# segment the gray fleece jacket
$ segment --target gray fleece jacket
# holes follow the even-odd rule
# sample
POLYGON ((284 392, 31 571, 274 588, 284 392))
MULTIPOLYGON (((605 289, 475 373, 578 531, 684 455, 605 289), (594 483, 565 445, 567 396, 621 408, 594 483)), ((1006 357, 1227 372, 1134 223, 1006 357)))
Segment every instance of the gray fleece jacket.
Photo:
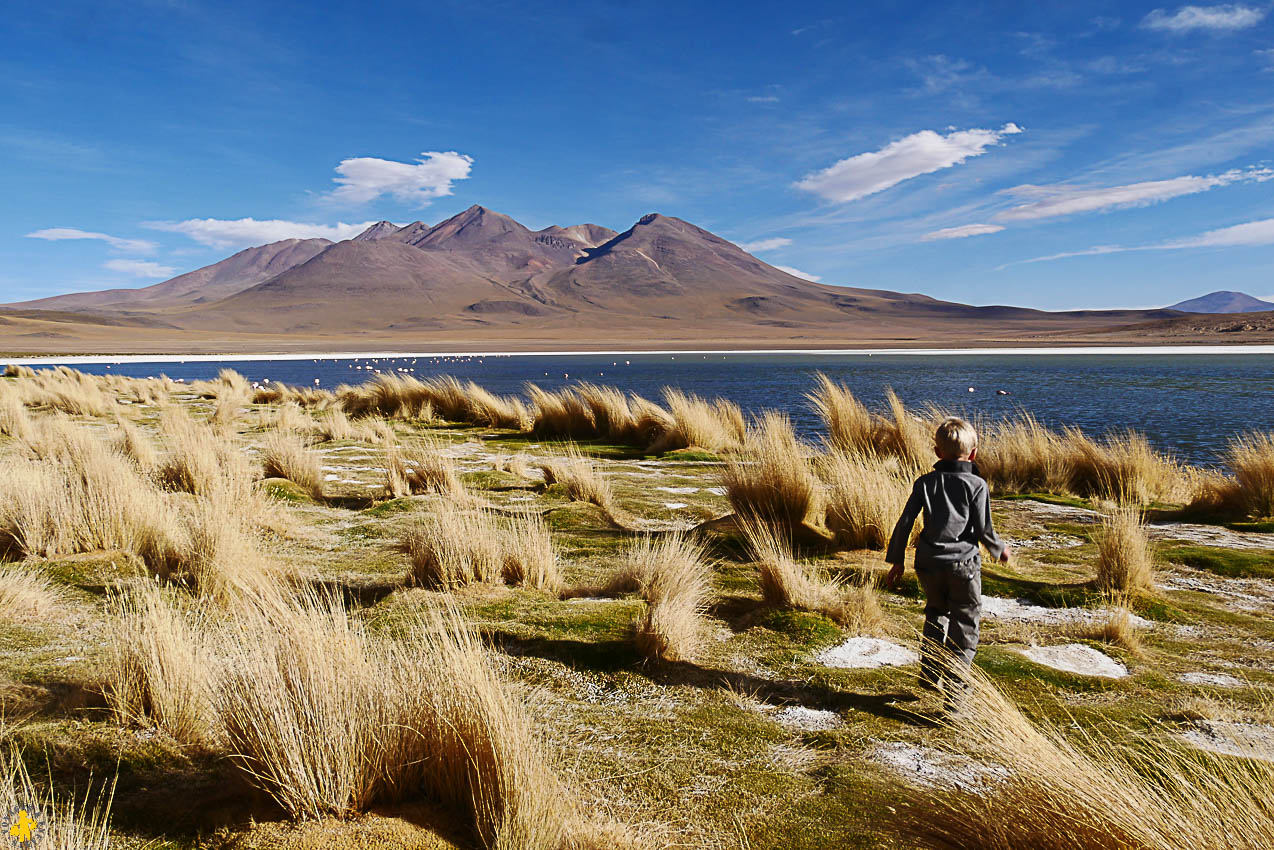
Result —
POLYGON ((978 543, 985 544, 992 559, 998 559, 1006 547, 994 530, 990 513, 988 487, 972 462, 940 460, 934 465, 934 469, 917 480, 890 540, 885 559, 889 564, 903 564, 912 528, 918 516, 923 512, 924 524, 916 544, 915 568, 919 570, 932 569, 969 562, 979 554, 978 543))

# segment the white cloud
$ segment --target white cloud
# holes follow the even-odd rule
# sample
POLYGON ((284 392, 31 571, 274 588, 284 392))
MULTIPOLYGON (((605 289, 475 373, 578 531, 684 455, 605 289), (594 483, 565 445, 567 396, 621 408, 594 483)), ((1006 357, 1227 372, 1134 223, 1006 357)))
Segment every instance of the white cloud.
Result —
POLYGON ((127 239, 113 236, 105 233, 85 231, 74 228, 47 228, 26 234, 26 238, 34 238, 52 241, 75 240, 101 240, 118 250, 146 254, 152 253, 158 247, 152 242, 144 240, 127 239))
POLYGON ((1266 16, 1267 9, 1234 4, 1222 4, 1213 6, 1183 6, 1174 13, 1169 13, 1164 9, 1154 9, 1143 19, 1142 24, 1145 28, 1174 32, 1185 32, 1197 30, 1237 30, 1254 26, 1266 16))
POLYGON ((995 233, 1005 230, 1003 226, 991 224, 976 223, 940 229, 926 234, 922 237, 921 241, 933 241, 964 238, 995 233))
POLYGON ((104 268, 138 278, 165 279, 175 275, 177 269, 173 267, 154 262, 131 259, 116 259, 107 261, 103 264, 104 268))
POLYGON ((810 274, 789 266, 776 265, 775 268, 795 277, 812 282, 821 282, 821 277, 816 275, 810 274))
POLYGON ((293 238, 324 238, 334 242, 352 238, 375 222, 349 223, 339 222, 334 225, 295 222, 283 220, 258 220, 251 218, 225 220, 208 218, 171 222, 144 222, 143 226, 158 230, 185 234, 201 244, 215 248, 250 247, 293 238))
POLYGON ((1146 206, 1182 196, 1200 193, 1218 187, 1241 182, 1262 182, 1274 178, 1274 171, 1264 168, 1252 168, 1245 170, 1234 169, 1217 175, 1201 176, 1184 176, 1166 180, 1150 181, 1111 187, 1081 187, 1062 185, 1023 185, 1004 190, 1003 194, 1032 200, 997 214, 995 218, 1001 221, 1031 220, 1064 216, 1101 210, 1146 206))
POLYGON ((1015 265, 1053 261, 1067 258, 1130 252, 1178 250, 1198 248, 1251 247, 1274 245, 1274 217, 1207 231, 1199 235, 1139 246, 1108 245, 1032 258, 999 266, 996 271, 1015 265))
POLYGON ((1002 137, 1023 132, 1015 123, 1007 123, 999 130, 982 129, 952 130, 945 135, 929 130, 921 131, 891 143, 880 150, 856 155, 840 161, 824 170, 809 175, 796 183, 796 187, 819 195, 830 201, 849 202, 883 191, 908 179, 961 164, 970 157, 982 155, 987 148, 998 143, 1002 137))
POLYGON ((792 240, 784 237, 774 237, 748 242, 736 243, 739 248, 748 253, 753 253, 769 251, 784 247, 792 244, 792 240))
POLYGON ((335 169, 338 175, 332 180, 339 185, 326 198, 337 203, 356 205, 367 203, 383 195, 391 195, 397 200, 419 206, 426 206, 435 198, 452 195, 452 182, 468 178, 474 159, 451 150, 450 152, 424 152, 415 164, 406 163, 370 157, 345 158, 335 169))
POLYGON ((1162 249, 1174 249, 1206 247, 1260 246, 1274 244, 1274 217, 1209 231, 1197 236, 1165 242, 1155 247, 1162 249))

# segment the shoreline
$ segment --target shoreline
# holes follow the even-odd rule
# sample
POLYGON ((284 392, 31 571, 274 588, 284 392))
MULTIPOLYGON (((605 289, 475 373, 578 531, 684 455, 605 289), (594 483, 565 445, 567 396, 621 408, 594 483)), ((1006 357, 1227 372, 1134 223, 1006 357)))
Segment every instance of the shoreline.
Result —
POLYGON ((482 352, 446 351, 324 352, 320 353, 157 355, 44 355, 8 358, 0 357, 0 363, 27 366, 49 365, 148 363, 364 360, 419 358, 462 358, 602 356, 757 355, 868 357, 873 356, 992 356, 997 355, 1030 356, 1060 355, 1067 356, 1230 355, 1274 355, 1274 344, 1247 345, 1091 346, 1058 347, 952 348, 917 349, 913 348, 739 349, 677 349, 659 350, 605 349, 570 351, 496 351, 482 352))

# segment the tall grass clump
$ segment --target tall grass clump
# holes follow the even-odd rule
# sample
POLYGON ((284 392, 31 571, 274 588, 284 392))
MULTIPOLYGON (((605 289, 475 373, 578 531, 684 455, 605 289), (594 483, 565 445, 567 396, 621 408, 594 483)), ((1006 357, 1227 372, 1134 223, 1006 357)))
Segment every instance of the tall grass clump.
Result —
POLYGON ((149 477, 159 465, 159 455, 152 440, 132 421, 118 416, 116 422, 119 432, 115 442, 121 454, 130 459, 142 474, 149 477))
POLYGON ((827 485, 826 525, 836 536, 838 545, 853 549, 885 549, 893 530, 913 488, 912 472, 900 468, 897 458, 884 459, 872 454, 850 455, 834 450, 820 461, 820 470, 827 485))
POLYGON ((0 436, 6 436, 21 440, 27 440, 31 433, 32 425, 29 415, 18 392, 10 389, 4 385, 0 385, 0 436))
POLYGON ((897 788, 895 826, 908 845, 927 850, 1115 850, 1178 850, 1182 848, 1219 848, 1249 850, 1274 846, 1274 809, 1269 802, 1269 788, 1274 786, 1274 763, 1187 750, 1161 737, 1140 736, 1131 744, 1096 730, 1073 742, 1059 725, 1030 721, 975 668, 961 714, 953 727, 962 754, 968 753, 1006 768, 1006 776, 991 778, 983 787, 941 790, 905 786, 897 788))
POLYGON ((1065 450, 1069 455, 1070 475, 1069 489, 1080 495, 1101 497, 1146 504, 1156 500, 1170 500, 1189 497, 1182 490, 1184 479, 1179 465, 1170 458, 1157 452, 1142 435, 1134 431, 1109 435, 1100 443, 1074 428, 1067 428, 1064 434, 1065 450))
POLYGON ((1248 515, 1255 519, 1274 518, 1274 432, 1253 432, 1238 437, 1230 442, 1226 456, 1227 463, 1234 473, 1237 485, 1238 500, 1248 515))
POLYGON ((508 529, 502 533, 503 556, 502 561, 503 577, 507 583, 554 592, 560 591, 562 584, 558 554, 548 526, 539 514, 525 512, 508 520, 508 529))
POLYGON ((1104 517, 1096 535, 1098 554, 1096 581, 1099 588, 1109 592, 1125 595, 1145 594, 1154 589, 1154 557, 1141 509, 1131 503, 1120 503, 1111 507, 1104 517))
POLYGON ((859 583, 849 584, 829 578, 813 567, 798 562, 793 555, 792 543, 783 530, 772 525, 753 520, 745 520, 740 524, 750 555, 757 564, 763 598, 769 605, 821 613, 858 635, 879 633, 884 629, 885 619, 874 584, 866 577, 859 583))
POLYGON ((401 447, 389 441, 386 447, 386 493, 395 498, 401 498, 412 494, 435 493, 465 502, 473 501, 460 479, 455 460, 443 453, 443 443, 426 437, 420 445, 401 447))
POLYGON ((149 568, 157 572, 167 571, 181 546, 182 529, 173 508, 132 463, 89 432, 78 429, 67 422, 44 422, 31 448, 37 460, 17 459, 6 464, 0 476, 0 549, 47 557, 99 550, 125 550, 139 555, 149 568))
POLYGON ((798 440, 786 415, 771 411, 762 415, 749 435, 746 452, 741 456, 731 457, 720 473, 721 482, 736 514, 742 518, 796 525, 818 515, 823 503, 822 488, 809 460, 807 447, 798 440))
POLYGON ((599 431, 592 407, 576 392, 571 387, 555 391, 546 390, 533 383, 527 383, 525 390, 530 400, 533 420, 530 433, 542 437, 565 439, 589 439, 599 436, 599 431))
POLYGON ((113 401, 105 394, 95 378, 64 366, 59 366, 54 369, 35 372, 15 386, 23 394, 25 405, 80 416, 105 416, 114 406, 113 401))
POLYGON ((16 847, 31 847, 40 850, 109 850, 111 844, 109 817, 114 788, 102 788, 94 800, 87 791, 81 803, 73 799, 59 800, 49 791, 37 789, 17 751, 14 747, 0 754, 0 812, 17 815, 24 812, 40 826, 35 841, 20 845, 17 834, 0 835, 16 847))
POLYGON ((617 521, 618 512, 613 493, 603 471, 589 458, 583 455, 575 444, 567 444, 559 455, 544 459, 537 464, 544 477, 546 486, 561 485, 571 500, 591 503, 597 506, 613 521, 617 521))
POLYGON ((37 620, 41 618, 57 605, 62 594, 44 574, 27 568, 11 566, 0 566, 0 621, 11 622, 21 622, 37 620))
POLYGON ((213 710, 215 659, 207 617, 191 606, 172 601, 152 583, 140 584, 116 601, 103 685, 106 701, 119 722, 156 726, 183 743, 211 745, 216 733, 216 720, 213 710))
POLYGON ((697 448, 716 453, 723 453, 741 450, 746 442, 746 424, 739 406, 725 399, 708 400, 667 387, 664 391, 664 400, 672 420, 672 427, 654 441, 651 451, 661 452, 683 448, 697 448))
POLYGON ((370 443, 375 442, 379 435, 376 429, 370 424, 362 422, 356 423, 351 421, 345 412, 339 408, 332 408, 321 413, 315 420, 314 432, 321 441, 330 442, 344 441, 370 443))
POLYGON ((236 507, 218 498, 196 500, 184 507, 182 517, 185 528, 184 543, 167 578, 178 579, 191 586, 201 597, 231 607, 247 599, 273 598, 278 595, 295 575, 292 571, 268 559, 260 552, 249 531, 249 526, 261 518, 248 516, 236 507))
POLYGON ((711 567, 702 546, 680 535, 670 535, 655 539, 646 537, 635 543, 629 559, 642 566, 642 594, 647 604, 645 612, 635 625, 635 640, 637 648, 647 658, 668 661, 680 661, 693 659, 702 640, 703 618, 711 587, 711 567))
POLYGON ((206 425, 194 420, 179 408, 171 408, 162 415, 160 432, 166 443, 166 449, 155 473, 156 478, 165 489, 208 497, 216 496, 236 505, 249 505, 252 501, 252 488, 258 474, 252 463, 233 443, 206 425))
POLYGON ((228 642, 217 702, 235 764, 294 817, 343 816, 365 811, 372 803, 425 795, 468 814, 481 845, 492 850, 547 850, 557 847, 574 814, 521 704, 497 674, 485 649, 453 609, 422 610, 395 635, 372 635, 334 599, 309 599, 288 607, 247 612, 228 642))
POLYGON ((816 373, 817 388, 805 395, 827 429, 827 440, 830 447, 845 453, 877 453, 877 427, 875 418, 863 403, 858 400, 846 386, 835 382, 824 373, 816 373))
POLYGON ((978 422, 980 442, 977 464, 982 474, 998 493, 1068 492, 1072 480, 1071 465, 1066 442, 1060 435, 1042 425, 1030 413, 1023 413, 1015 418, 997 423, 978 422))
POLYGON ((294 432, 276 431, 267 434, 261 447, 263 472, 265 476, 285 479, 297 485, 315 500, 322 500, 324 493, 323 475, 318 457, 309 448, 302 437, 294 432))
POLYGON ((410 577, 414 583, 427 587, 453 587, 473 583, 499 583, 504 576, 505 544, 500 528, 489 511, 458 506, 448 500, 440 503, 406 531, 401 541, 401 548, 409 555, 411 562, 410 577))

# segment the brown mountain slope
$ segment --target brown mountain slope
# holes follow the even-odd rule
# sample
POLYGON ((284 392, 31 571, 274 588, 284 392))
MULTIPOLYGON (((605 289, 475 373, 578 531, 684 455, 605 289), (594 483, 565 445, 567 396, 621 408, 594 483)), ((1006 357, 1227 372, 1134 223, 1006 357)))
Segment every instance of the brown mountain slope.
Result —
POLYGON ((21 303, 13 306, 30 309, 131 311, 145 311, 213 302, 252 287, 311 259, 333 243, 325 239, 289 239, 243 250, 222 261, 144 288, 111 290, 63 295, 21 303))
POLYGON ((423 250, 462 256, 466 261, 490 275, 503 280, 530 276, 545 270, 571 264, 584 248, 578 241, 548 235, 538 235, 508 216, 476 205, 431 228, 421 236, 407 243, 423 250))
POLYGON ((168 315, 169 319, 184 327, 246 331, 329 332, 343 330, 452 327, 489 322, 488 316, 503 316, 514 322, 523 317, 546 314, 550 311, 484 276, 483 271, 462 255, 419 249, 390 239, 338 242, 309 261, 259 285, 207 306, 168 315))

